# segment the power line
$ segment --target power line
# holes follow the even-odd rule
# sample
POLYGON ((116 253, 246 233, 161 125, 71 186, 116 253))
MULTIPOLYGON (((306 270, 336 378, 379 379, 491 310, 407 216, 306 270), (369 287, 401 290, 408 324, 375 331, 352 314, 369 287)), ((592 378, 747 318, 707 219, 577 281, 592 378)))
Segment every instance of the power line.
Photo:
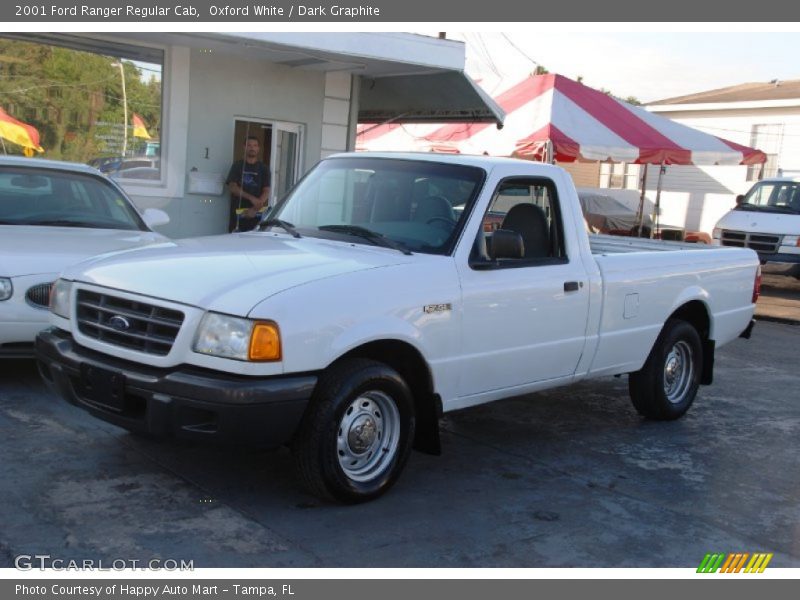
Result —
POLYGON ((540 66, 538 62, 534 60, 525 52, 521 49, 511 40, 507 34, 501 33, 502 37, 516 50, 524 57, 532 63, 536 67, 540 66))

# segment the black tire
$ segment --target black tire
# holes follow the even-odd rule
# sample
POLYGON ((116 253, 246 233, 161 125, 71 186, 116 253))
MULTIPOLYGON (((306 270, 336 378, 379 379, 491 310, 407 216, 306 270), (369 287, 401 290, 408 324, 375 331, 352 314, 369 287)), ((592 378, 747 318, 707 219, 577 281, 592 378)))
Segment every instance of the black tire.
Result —
POLYGON ((697 331, 691 324, 679 319, 671 319, 666 322, 655 343, 642 369, 629 375, 629 391, 632 402, 638 413, 647 418, 658 420, 674 420, 684 415, 693 402, 699 386, 703 367, 703 358, 701 340, 697 331))
POLYGON ((382 363, 368 359, 354 358, 335 363, 321 376, 292 445, 297 473, 307 489, 318 497, 349 503, 368 501, 386 492, 397 480, 409 456, 414 438, 415 418, 412 394, 407 384, 395 370, 382 363))

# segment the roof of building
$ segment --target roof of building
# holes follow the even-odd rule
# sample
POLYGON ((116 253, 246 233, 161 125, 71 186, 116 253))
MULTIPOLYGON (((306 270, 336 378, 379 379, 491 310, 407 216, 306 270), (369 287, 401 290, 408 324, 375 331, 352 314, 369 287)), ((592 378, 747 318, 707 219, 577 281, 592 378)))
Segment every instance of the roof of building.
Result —
POLYGON ((770 82, 752 82, 676 97, 651 102, 650 105, 719 103, 800 99, 800 80, 774 80, 770 82))

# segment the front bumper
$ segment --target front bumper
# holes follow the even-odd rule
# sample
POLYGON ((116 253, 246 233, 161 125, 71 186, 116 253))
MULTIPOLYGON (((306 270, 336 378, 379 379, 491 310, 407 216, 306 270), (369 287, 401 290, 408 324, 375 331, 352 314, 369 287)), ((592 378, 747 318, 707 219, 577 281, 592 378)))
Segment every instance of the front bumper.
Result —
POLYGON ((49 328, 39 333, 36 339, 36 354, 40 372, 46 383, 68 401, 101 419, 132 431, 159 437, 171 437, 270 447, 278 446, 289 441, 297 428, 317 381, 316 374, 308 374, 259 378, 234 375, 187 366, 168 369, 156 368, 114 358, 78 346, 69 334, 56 328, 49 328))

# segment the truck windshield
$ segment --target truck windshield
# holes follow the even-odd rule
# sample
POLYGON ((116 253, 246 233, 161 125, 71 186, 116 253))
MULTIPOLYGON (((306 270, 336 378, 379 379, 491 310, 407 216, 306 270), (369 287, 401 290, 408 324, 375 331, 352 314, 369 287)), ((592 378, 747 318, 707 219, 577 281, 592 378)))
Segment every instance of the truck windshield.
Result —
POLYGON ((737 210, 743 210, 800 214, 800 182, 790 181, 766 181, 757 184, 747 193, 742 203, 737 206, 737 210))
POLYGON ((274 219, 287 223, 303 236, 343 240, 353 243, 381 246, 411 252, 449 255, 485 178, 485 172, 481 168, 427 161, 354 156, 324 160, 315 167, 265 219, 261 228, 270 227, 274 219))

